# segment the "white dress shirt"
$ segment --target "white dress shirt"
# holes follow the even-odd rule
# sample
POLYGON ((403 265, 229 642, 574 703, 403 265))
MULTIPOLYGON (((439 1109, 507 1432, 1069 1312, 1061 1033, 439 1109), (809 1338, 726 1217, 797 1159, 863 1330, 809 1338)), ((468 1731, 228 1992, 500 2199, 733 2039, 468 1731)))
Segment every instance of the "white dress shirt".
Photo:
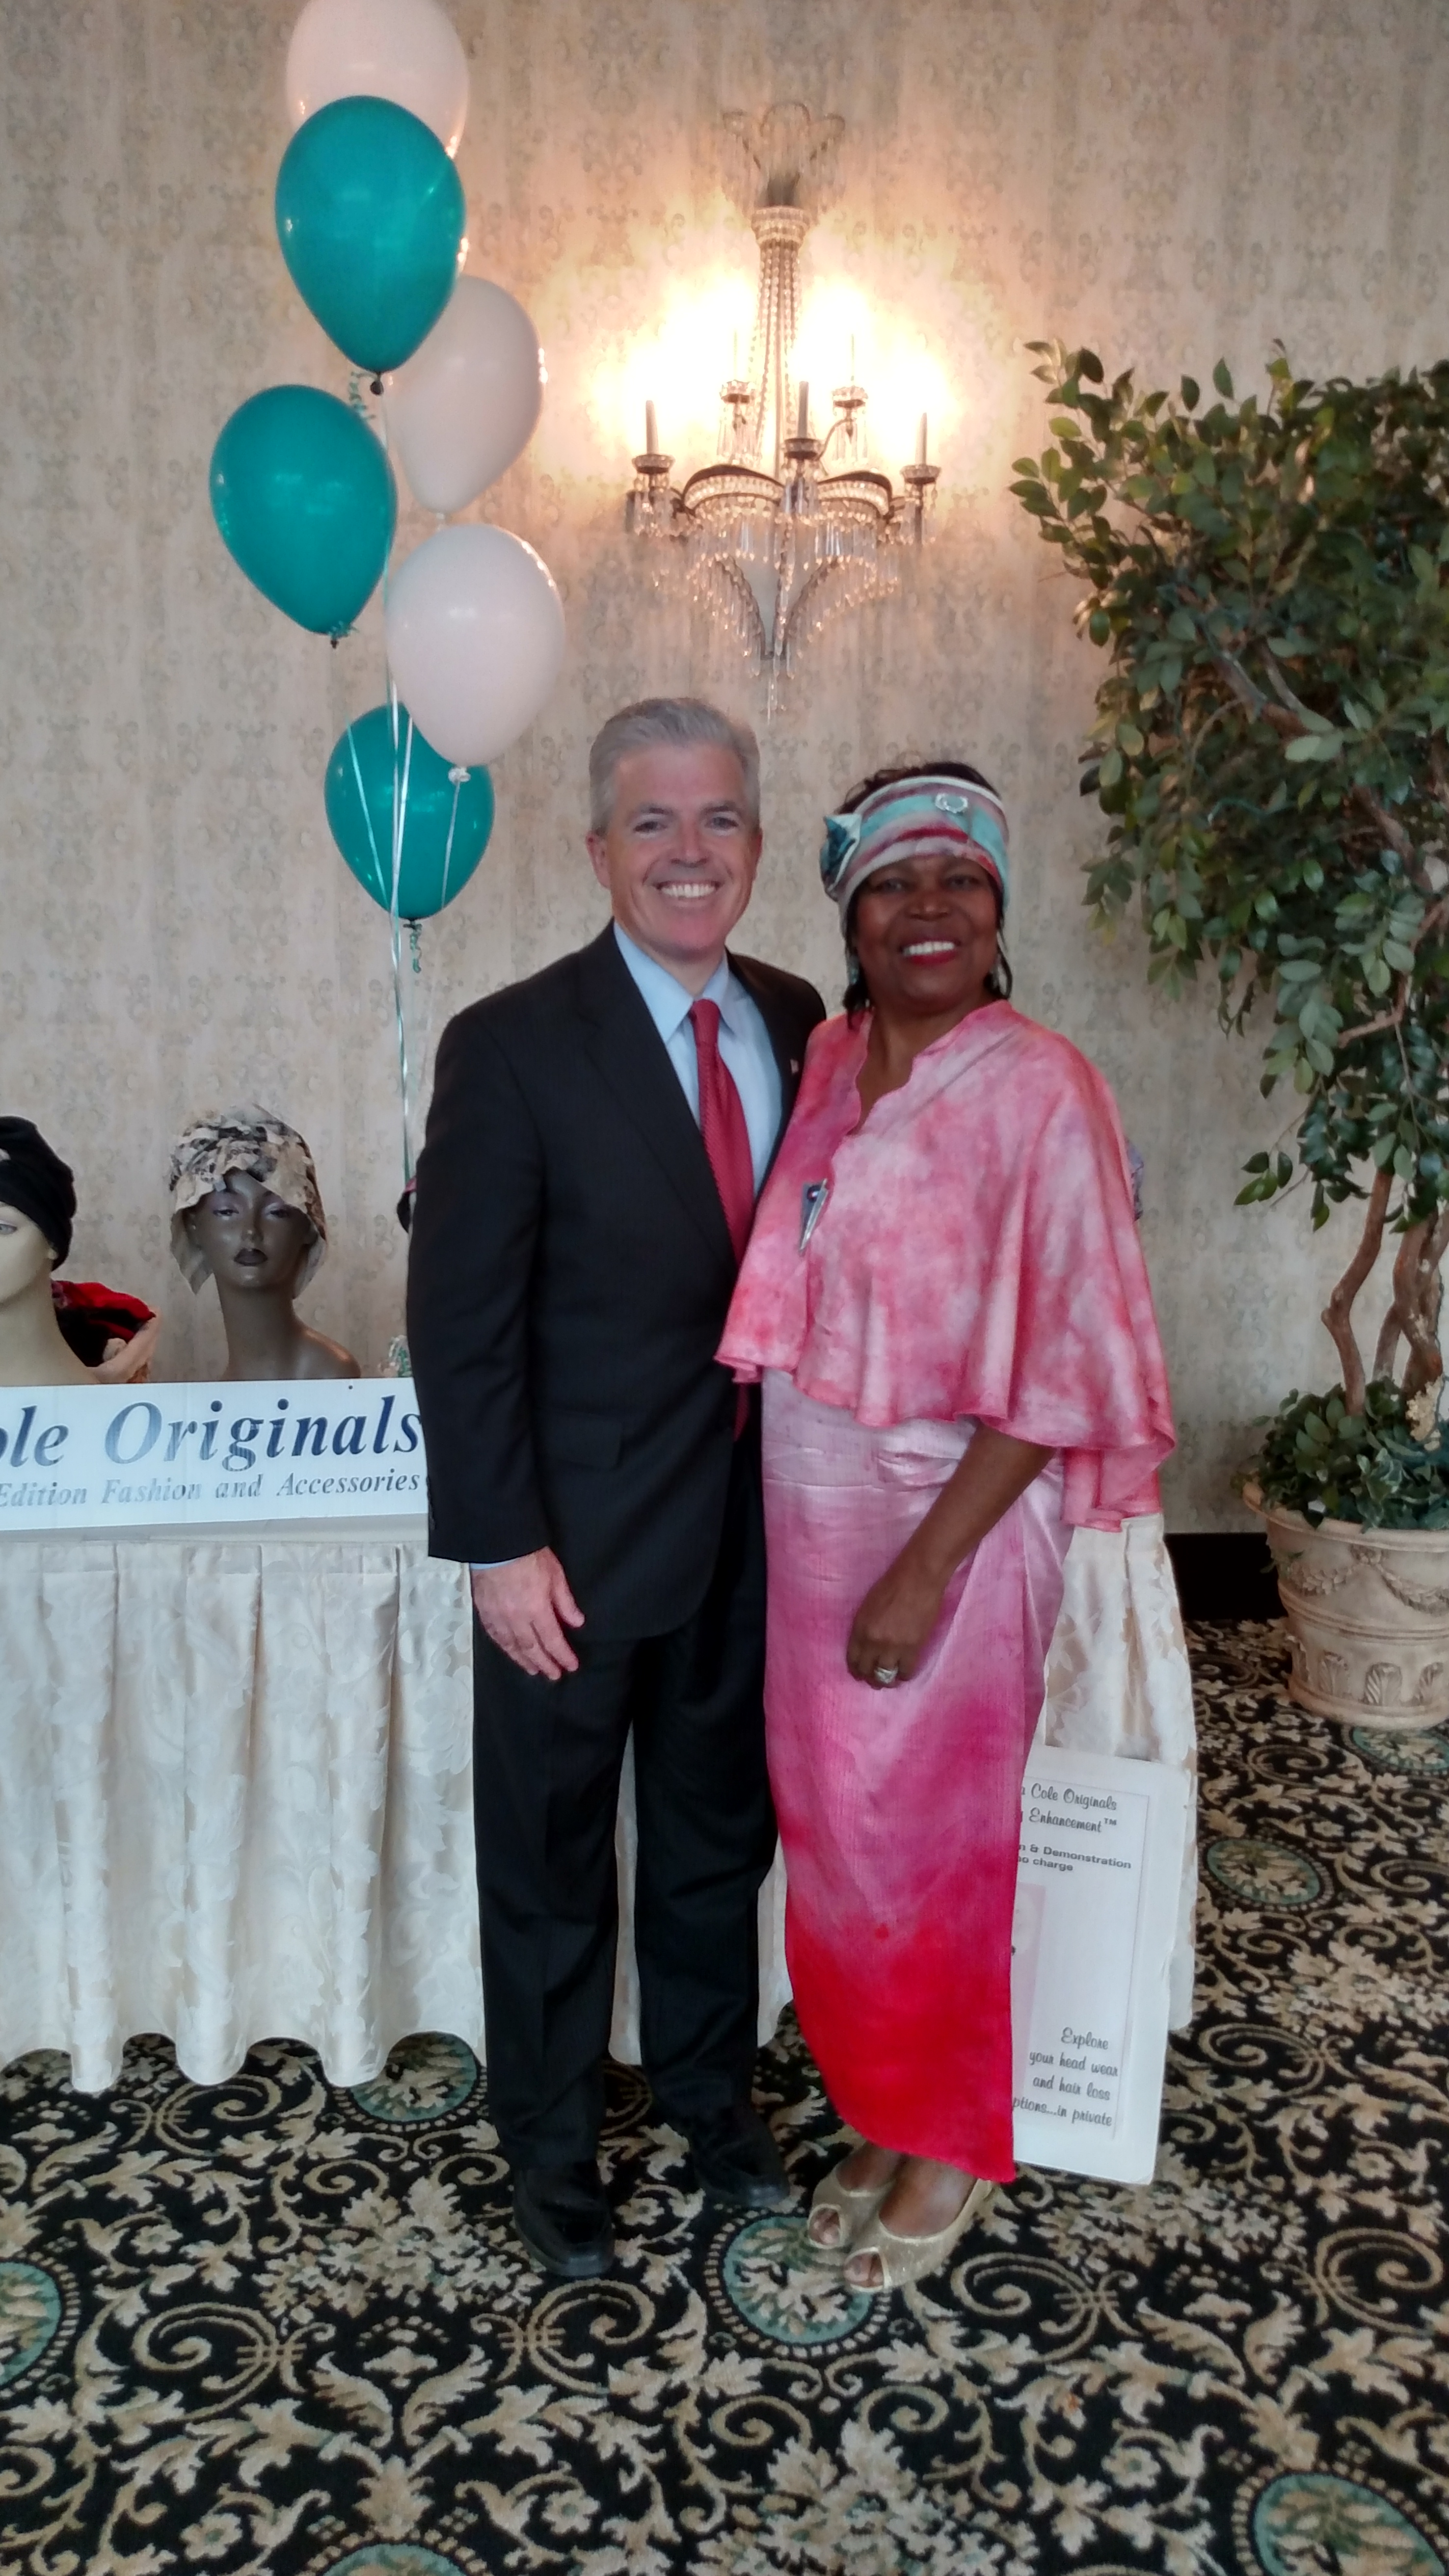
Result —
POLYGON ((721 1015, 719 1053, 739 1092, 751 1148, 756 1194, 762 1186, 779 1132, 782 1104, 780 1074, 764 1021, 756 1003, 723 959, 698 997, 692 994, 663 966, 641 949, 616 922, 613 930, 621 954, 662 1039, 695 1120, 699 1121, 699 1081, 695 1035, 688 1016, 695 997, 716 1003, 721 1015))
MULTIPOLYGON (((718 1004, 721 1017, 719 1051, 739 1094, 749 1137, 757 1196, 767 1172, 781 1123, 782 1095, 779 1070, 762 1014, 724 958, 698 997, 693 995, 614 923, 614 933, 622 957, 657 1028, 697 1124, 699 1120, 699 1078, 695 1038, 688 1014, 696 997, 718 1004)), ((472 1566, 472 1571, 493 1571, 517 1559, 472 1566)))

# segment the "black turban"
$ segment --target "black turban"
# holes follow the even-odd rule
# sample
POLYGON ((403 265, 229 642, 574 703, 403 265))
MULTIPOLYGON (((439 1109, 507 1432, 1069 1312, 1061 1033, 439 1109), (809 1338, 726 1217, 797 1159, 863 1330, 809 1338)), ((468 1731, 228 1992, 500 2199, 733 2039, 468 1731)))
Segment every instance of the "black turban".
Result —
POLYGON ((31 1121, 20 1117, 0 1116, 0 1202, 11 1206, 32 1221, 50 1244, 57 1263, 64 1262, 70 1252, 76 1197, 72 1171, 49 1146, 31 1121))

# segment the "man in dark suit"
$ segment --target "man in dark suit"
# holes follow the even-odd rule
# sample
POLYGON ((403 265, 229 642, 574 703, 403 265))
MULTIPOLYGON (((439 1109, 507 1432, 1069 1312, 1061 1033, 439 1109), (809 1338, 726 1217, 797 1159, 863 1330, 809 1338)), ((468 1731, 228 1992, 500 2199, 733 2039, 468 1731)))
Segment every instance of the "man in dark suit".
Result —
POLYGON ((700 700, 652 700, 612 717, 591 750, 591 859, 614 918, 590 946, 459 1014, 442 1037, 411 1233, 408 1334, 428 1452, 432 1552, 473 1566, 476 1814, 491 2110, 512 2169, 515 2224, 536 2261, 562 2278, 591 2277, 612 2261, 611 2217, 596 2161, 616 1940, 614 1827, 621 1763, 632 1726, 639 1832, 635 1917, 644 2064, 660 2109, 688 2138, 697 2181, 715 2203, 778 2207, 789 2197, 778 2151, 750 2100, 757 2013, 756 1905, 776 1842, 763 1750, 764 1563, 756 1414, 714 1358, 758 1191, 792 1102, 821 998, 799 978, 725 950, 753 890, 761 845, 755 736, 700 700))

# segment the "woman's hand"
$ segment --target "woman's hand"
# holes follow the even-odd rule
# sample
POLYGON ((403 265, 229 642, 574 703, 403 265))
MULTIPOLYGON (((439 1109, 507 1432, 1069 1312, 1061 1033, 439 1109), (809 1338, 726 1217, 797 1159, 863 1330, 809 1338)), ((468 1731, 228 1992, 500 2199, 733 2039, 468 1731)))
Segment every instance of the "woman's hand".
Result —
POLYGON ((912 1677, 939 1618, 946 1589, 957 1568, 1046 1465, 1053 1452, 979 1424, 962 1458, 908 1542, 859 1605, 847 1647, 847 1664, 853 1676, 881 1690, 912 1677))
POLYGON ((847 1646, 847 1662, 852 1675, 880 1690, 912 1677, 939 1618, 945 1585, 939 1574, 922 1560, 912 1539, 867 1594, 858 1609, 847 1646))

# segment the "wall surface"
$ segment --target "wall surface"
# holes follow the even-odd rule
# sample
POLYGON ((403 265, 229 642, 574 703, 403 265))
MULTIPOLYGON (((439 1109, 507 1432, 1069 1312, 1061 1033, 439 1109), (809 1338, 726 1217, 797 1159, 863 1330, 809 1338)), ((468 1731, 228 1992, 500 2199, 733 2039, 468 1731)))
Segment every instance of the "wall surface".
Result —
MULTIPOLYGON (((1173 1369, 1182 1443, 1167 1479, 1170 1527, 1235 1526, 1227 1480, 1255 1416, 1291 1383, 1324 1383, 1332 1355, 1313 1318, 1342 1245, 1309 1239, 1302 1206, 1235 1210, 1240 1163, 1279 1123, 1257 1098, 1255 1052, 1218 1035, 1207 998, 1171 1010, 1149 994, 1135 932, 1103 945, 1080 908, 1081 871, 1102 826, 1074 789, 1095 658, 1071 633, 1072 593, 1006 492, 1011 458, 1046 439, 1025 340, 1059 333, 1161 383, 1225 357, 1247 387, 1281 335, 1300 370, 1362 372, 1443 354, 1449 311, 1449 37, 1436 0, 455 0, 472 67, 472 113, 462 149, 473 270, 505 282, 532 310, 546 349, 550 394, 534 445, 483 507, 542 551, 565 594, 571 645, 555 702, 497 769, 500 823, 479 877, 423 942, 434 1019, 587 938, 601 913, 580 841, 586 743, 614 704, 687 680, 764 723, 757 684, 676 603, 653 594, 622 535, 620 502, 647 392, 682 459, 705 460, 729 326, 751 305, 755 245, 720 184, 719 113, 791 96, 847 119, 843 191, 806 246, 821 376, 839 381, 851 324, 885 462, 894 467, 923 391, 944 472, 940 540, 901 597, 821 639, 764 742, 767 857, 745 944, 839 988, 834 922, 814 879, 820 812, 882 759, 935 749, 972 756, 1005 790, 1014 824, 1018 1001, 1080 1042, 1109 1075, 1148 1167, 1146 1237, 1173 1369)), ((335 654, 261 603, 226 557, 208 514, 207 457, 229 410, 264 383, 296 378, 346 392, 348 371, 292 295, 270 223, 290 0, 0 0, 5 435, 0 441, 0 763, 0 1107, 33 1115, 76 1167, 83 1206, 72 1267, 163 1303, 167 1373, 211 1372, 222 1349, 213 1293, 194 1301, 169 1261, 164 1179, 171 1136, 196 1111, 255 1097, 298 1123, 313 1143, 334 1240, 307 1311, 377 1368, 401 1319, 400 1143, 387 929, 331 848, 319 783, 335 733, 383 692, 377 613, 335 654)))

